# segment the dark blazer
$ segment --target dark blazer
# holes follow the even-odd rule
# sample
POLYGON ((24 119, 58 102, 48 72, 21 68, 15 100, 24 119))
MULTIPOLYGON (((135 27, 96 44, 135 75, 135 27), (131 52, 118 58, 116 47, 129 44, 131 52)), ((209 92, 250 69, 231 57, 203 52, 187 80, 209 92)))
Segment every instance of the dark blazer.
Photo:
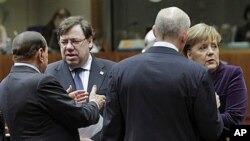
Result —
MULTIPOLYGON (((5 137, 5 124, 4 119, 2 113, 2 111, 0 111, 0 141, 4 141, 5 137)), ((0 82, 1 84, 1 79, 0 82)))
POLYGON ((64 141, 79 141, 78 128, 88 126, 95 123, 99 120, 99 113, 97 105, 94 101, 77 107, 74 100, 68 96, 66 91, 61 86, 54 77, 44 74, 39 73, 33 68, 26 66, 13 66, 10 73, 0 84, 0 106, 9 129, 12 141, 53 141, 57 140, 64 141))
MULTIPOLYGON (((89 79, 87 91, 90 92, 94 84, 97 85, 97 94, 100 94, 105 95, 107 87, 107 75, 112 66, 115 62, 103 59, 97 58, 95 58, 92 54, 92 61, 89 79)), ((49 64, 47 68, 45 73, 53 75, 59 82, 63 87, 65 90, 70 86, 68 85, 72 85, 74 90, 75 90, 75 86, 74 81, 68 66, 67 65, 63 60, 62 60, 49 64)))
POLYGON ((0 111, 0 141, 4 141, 5 137, 5 124, 4 119, 2 113, 2 111, 0 111))
POLYGON ((243 75, 243 72, 241 68, 237 66, 220 63, 218 68, 216 71, 212 72, 212 76, 215 88, 216 91, 220 98, 220 101, 221 105, 219 109, 221 115, 223 120, 224 125, 224 129, 222 134, 219 140, 221 141, 225 141, 227 137, 231 136, 230 135, 229 126, 242 124, 246 116, 247 106, 247 90, 245 82, 243 75))
POLYGON ((102 136, 102 141, 188 141, 198 141, 204 139, 210 141, 215 141, 222 131, 223 126, 221 118, 218 115, 213 84, 208 72, 204 67, 182 56, 173 49, 165 47, 151 47, 146 52, 133 57, 128 58, 113 66, 110 73, 109 86, 107 94, 106 104, 104 110, 104 124, 102 136))
MULTIPOLYGON (((97 90, 96 92, 97 94, 106 95, 107 88, 108 84, 107 82, 108 78, 108 74, 112 66, 115 62, 99 58, 97 58, 92 55, 92 60, 89 78, 87 91, 90 93, 93 85, 97 85, 97 90)), ((75 90, 75 86, 74 81, 68 66, 67 65, 64 61, 61 60, 50 64, 49 64, 47 68, 45 73, 53 75, 60 83, 64 88, 65 90, 70 86, 68 85, 72 85, 74 90, 75 90)), ((100 139, 100 134, 98 133, 93 137, 91 138, 95 141, 99 141, 100 139)), ((103 109, 101 109, 100 112, 101 115, 103 113, 103 109)))

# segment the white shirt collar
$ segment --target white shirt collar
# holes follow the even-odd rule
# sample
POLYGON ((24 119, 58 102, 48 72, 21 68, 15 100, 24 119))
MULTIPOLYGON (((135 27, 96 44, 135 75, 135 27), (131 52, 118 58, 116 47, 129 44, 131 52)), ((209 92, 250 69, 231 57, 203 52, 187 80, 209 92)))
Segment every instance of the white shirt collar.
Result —
POLYGON ((179 52, 178 48, 174 45, 172 43, 159 41, 160 42, 156 42, 152 45, 155 46, 161 46, 171 48, 177 51, 178 52, 179 52))
POLYGON ((87 61, 82 67, 84 69, 89 71, 91 69, 92 57, 90 53, 87 61))
POLYGON ((32 68, 36 70, 37 72, 41 73, 38 68, 33 65, 26 63, 14 63, 14 66, 27 66, 32 68))

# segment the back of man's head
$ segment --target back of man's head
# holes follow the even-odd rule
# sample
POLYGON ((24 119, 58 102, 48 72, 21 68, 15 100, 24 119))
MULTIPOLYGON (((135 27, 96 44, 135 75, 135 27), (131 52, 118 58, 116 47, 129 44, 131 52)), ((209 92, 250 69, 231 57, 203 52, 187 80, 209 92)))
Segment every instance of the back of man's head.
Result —
POLYGON ((155 21, 155 35, 157 39, 157 40, 174 39, 178 38, 182 33, 187 32, 187 31, 191 24, 189 16, 182 10, 176 7, 168 7, 170 8, 165 8, 159 11, 155 21))
POLYGON ((29 59, 33 57, 40 48, 41 48, 44 50, 46 49, 47 45, 46 41, 42 35, 40 33, 32 31, 25 31, 16 36, 13 41, 12 48, 13 57, 14 61, 20 62, 18 61, 24 61, 29 59))

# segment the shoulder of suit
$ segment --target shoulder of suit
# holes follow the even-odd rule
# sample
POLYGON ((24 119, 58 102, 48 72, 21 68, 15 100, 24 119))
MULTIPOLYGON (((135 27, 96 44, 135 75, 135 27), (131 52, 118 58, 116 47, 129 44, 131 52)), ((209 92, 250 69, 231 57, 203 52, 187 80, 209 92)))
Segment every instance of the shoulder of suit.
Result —
POLYGON ((241 67, 233 65, 225 64, 220 64, 220 69, 231 73, 236 72, 244 73, 243 72, 242 70, 241 67))
POLYGON ((56 70, 60 70, 58 69, 63 66, 64 62, 61 60, 59 61, 57 61, 49 64, 46 69, 45 73, 48 72, 52 72, 56 70))
POLYGON ((64 62, 62 60, 58 60, 60 61, 53 62, 49 64, 48 64, 47 68, 55 68, 59 66, 63 65, 64 62))
MULTIPOLYGON (((112 65, 116 63, 116 62, 110 60, 99 58, 95 58, 95 60, 96 62, 101 63, 105 65, 112 65)), ((94 62, 94 59, 93 60, 94 62)))

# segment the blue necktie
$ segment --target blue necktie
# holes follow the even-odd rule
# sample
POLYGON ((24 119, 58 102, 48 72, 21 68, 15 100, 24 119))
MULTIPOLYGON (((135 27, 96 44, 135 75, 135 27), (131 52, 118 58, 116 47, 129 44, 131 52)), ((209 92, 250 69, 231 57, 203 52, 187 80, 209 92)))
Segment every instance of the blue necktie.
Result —
POLYGON ((83 86, 82 81, 79 75, 83 70, 82 68, 77 68, 73 70, 75 72, 74 81, 75 85, 77 90, 83 90, 84 89, 83 86))

